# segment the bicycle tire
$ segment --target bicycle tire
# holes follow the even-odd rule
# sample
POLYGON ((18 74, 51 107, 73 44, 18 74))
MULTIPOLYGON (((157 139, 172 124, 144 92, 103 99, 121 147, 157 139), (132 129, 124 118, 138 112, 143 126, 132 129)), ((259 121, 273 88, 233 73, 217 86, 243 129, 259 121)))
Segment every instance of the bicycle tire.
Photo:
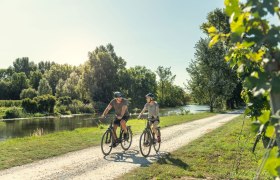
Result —
POLYGON ((145 157, 149 156, 151 149, 152 142, 152 138, 150 132, 146 130, 144 131, 143 132, 140 137, 139 145, 141 154, 145 157))
MULTIPOLYGON (((160 148, 161 142, 155 141, 153 144, 154 149, 156 152, 157 153, 158 152, 160 148)), ((158 127, 157 132, 158 130, 158 135, 161 136, 160 130, 158 127)))
POLYGON ((107 130, 103 135, 101 141, 101 148, 102 152, 105 156, 110 154, 110 153, 112 150, 113 145, 112 132, 109 130, 107 130))
POLYGON ((121 146, 123 150, 128 150, 130 147, 132 143, 132 132, 130 127, 127 127, 127 132, 128 138, 126 139, 123 138, 123 131, 122 131, 121 135, 120 139, 121 137, 121 146))

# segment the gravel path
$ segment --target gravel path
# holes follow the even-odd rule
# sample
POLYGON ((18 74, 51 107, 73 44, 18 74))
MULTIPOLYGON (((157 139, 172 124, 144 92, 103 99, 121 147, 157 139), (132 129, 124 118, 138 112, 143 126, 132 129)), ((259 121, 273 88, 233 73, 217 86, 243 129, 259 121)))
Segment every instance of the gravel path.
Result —
POLYGON ((240 115, 240 111, 234 113, 226 114, 222 114, 207 118, 166 128, 161 129, 162 135, 162 142, 159 154, 155 154, 155 150, 151 149, 150 157, 144 158, 139 151, 139 135, 134 136, 133 139, 132 145, 129 151, 124 152, 120 146, 113 149, 110 155, 104 157, 99 146, 97 147, 93 147, 59 156, 20 166, 1 171, 0 172, 0 180, 36 180, 42 179, 46 180, 63 179, 77 179, 81 180, 90 179, 113 179, 123 173, 125 173, 135 168, 148 166, 157 160, 159 156, 160 156, 173 151, 187 144, 193 140, 196 139, 240 115))

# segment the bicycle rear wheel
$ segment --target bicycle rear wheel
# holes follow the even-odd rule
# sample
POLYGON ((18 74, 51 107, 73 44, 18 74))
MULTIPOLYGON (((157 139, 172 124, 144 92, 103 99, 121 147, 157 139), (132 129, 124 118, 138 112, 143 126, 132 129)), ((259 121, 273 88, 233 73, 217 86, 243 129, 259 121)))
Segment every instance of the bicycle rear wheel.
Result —
POLYGON ((124 134, 123 131, 122 131, 120 139, 121 139, 121 146, 123 150, 128 150, 130 147, 132 143, 132 132, 130 127, 127 127, 127 135, 126 139, 124 139, 123 134, 124 134))
POLYGON ((145 157, 147 157, 149 155, 151 148, 152 143, 152 139, 151 135, 149 131, 146 130, 141 134, 139 143, 140 149, 141 154, 145 157))
MULTIPOLYGON (((157 153, 158 152, 160 148, 161 142, 159 142, 158 143, 157 138, 153 144, 154 149, 157 153)), ((160 129, 158 127, 157 132, 158 130, 158 135, 161 137, 160 129)))
POLYGON ((112 136, 112 132, 109 130, 108 130, 103 134, 101 142, 101 148, 102 152, 105 156, 110 154, 110 153, 112 149, 112 145, 113 141, 112 136))

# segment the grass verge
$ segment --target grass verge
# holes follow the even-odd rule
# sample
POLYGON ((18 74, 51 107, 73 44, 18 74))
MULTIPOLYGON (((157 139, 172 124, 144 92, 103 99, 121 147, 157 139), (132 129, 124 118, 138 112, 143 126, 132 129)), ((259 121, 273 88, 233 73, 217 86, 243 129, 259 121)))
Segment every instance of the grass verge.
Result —
MULTIPOLYGON (((239 117, 230 122, 183 147, 159 159, 157 163, 155 163, 148 167, 138 168, 120 178, 121 179, 188 179, 189 177, 215 179, 253 179, 258 166, 258 160, 262 158, 264 151, 263 145, 259 141, 255 154, 251 153, 251 149, 253 145, 255 134, 251 131, 250 120, 245 120, 244 128, 241 136, 240 133, 244 116, 239 116, 239 117)), ((260 179, 273 179, 267 172, 264 171, 260 179)))
MULTIPOLYGON (((100 140, 102 135, 105 131, 108 125, 102 125, 98 127, 86 128, 80 128, 73 131, 64 131, 46 135, 40 136, 34 136, 22 138, 17 138, 4 141, 0 143, 0 169, 4 169, 19 165, 20 165, 47 158, 54 156, 60 155, 69 152, 86 148, 92 146, 100 144, 100 140)), ((181 123, 195 120, 215 115, 216 114, 210 113, 202 113, 200 114, 193 114, 178 116, 174 116, 162 117, 160 122, 161 127, 165 127, 181 123)), ((144 129, 145 125, 145 120, 129 120, 127 125, 131 125, 134 134, 139 134, 144 129)))

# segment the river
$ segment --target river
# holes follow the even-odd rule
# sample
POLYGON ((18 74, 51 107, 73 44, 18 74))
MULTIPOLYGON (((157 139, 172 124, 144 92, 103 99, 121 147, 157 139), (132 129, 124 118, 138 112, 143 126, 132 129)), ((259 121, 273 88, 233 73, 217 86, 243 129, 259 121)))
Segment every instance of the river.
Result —
MULTIPOLYGON (((49 118, 35 118, 15 120, 0 121, 0 141, 4 141, 11 138, 30 136, 33 134, 47 134, 59 131, 68 130, 73 130, 77 128, 86 127, 93 127, 97 125, 98 116, 89 115, 75 115, 77 116, 72 116, 49 118)), ((183 112, 185 110, 191 113, 198 113, 202 112, 209 111, 209 107, 202 105, 188 105, 184 106, 175 108, 169 108, 161 109, 160 116, 165 116, 177 114, 183 112)))

